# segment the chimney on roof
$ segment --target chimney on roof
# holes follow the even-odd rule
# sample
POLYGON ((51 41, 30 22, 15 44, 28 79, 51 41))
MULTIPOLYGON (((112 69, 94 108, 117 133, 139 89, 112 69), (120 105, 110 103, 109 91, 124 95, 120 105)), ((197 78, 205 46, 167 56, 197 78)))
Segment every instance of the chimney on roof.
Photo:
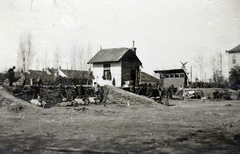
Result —
POLYGON ((136 49, 138 48, 135 48, 135 41, 133 41, 133 47, 131 48, 136 55, 136 49))

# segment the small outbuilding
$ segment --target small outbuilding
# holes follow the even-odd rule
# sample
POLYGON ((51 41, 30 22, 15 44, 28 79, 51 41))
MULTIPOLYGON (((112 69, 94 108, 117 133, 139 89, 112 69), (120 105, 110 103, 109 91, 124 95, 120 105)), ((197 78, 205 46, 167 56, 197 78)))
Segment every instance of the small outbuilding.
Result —
POLYGON ((168 87, 173 85, 175 87, 188 87, 188 78, 187 74, 184 69, 171 69, 169 70, 156 70, 153 72, 158 73, 159 73, 160 81, 160 85, 163 86, 168 87))
POLYGON ((96 82, 101 86, 106 85, 113 85, 117 87, 120 87, 127 82, 128 83, 132 83, 135 85, 137 85, 139 81, 139 69, 142 64, 136 54, 136 48, 127 48, 123 47, 121 48, 120 48, 101 49, 88 63, 92 64, 93 79, 93 83, 96 82))

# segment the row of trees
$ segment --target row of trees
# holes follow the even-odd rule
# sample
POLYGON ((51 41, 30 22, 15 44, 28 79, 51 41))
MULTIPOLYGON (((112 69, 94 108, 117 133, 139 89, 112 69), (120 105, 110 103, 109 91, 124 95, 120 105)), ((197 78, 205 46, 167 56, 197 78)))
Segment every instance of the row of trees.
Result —
POLYGON ((206 65, 210 66, 212 72, 212 76, 209 80, 209 85, 211 85, 213 87, 223 87, 225 83, 224 82, 224 78, 222 74, 221 62, 222 56, 220 52, 218 52, 214 53, 210 58, 208 58, 205 56, 207 55, 202 52, 197 52, 194 58, 193 59, 195 63, 195 67, 196 67, 198 71, 200 76, 199 77, 201 78, 195 78, 195 82, 196 84, 201 82, 203 83, 204 70, 206 69, 206 65), (208 60, 209 60, 209 62, 205 61, 208 60))
MULTIPOLYGON (((235 87, 239 85, 239 89, 240 87, 240 67, 238 66, 235 67, 231 69, 229 78, 229 83, 228 81, 227 83, 222 74, 221 61, 221 53, 215 53, 210 59, 210 64, 212 71, 212 78, 209 83, 210 83, 212 87, 226 87, 230 86, 235 87), (220 56, 215 56, 218 55, 220 56)), ((30 68, 33 63, 34 58, 37 52, 35 50, 33 44, 33 39, 31 34, 29 33, 23 33, 20 37, 19 47, 18 58, 18 68, 19 68, 24 72, 25 72, 30 68)), ((72 69, 87 70, 88 70, 88 67, 87 62, 91 57, 91 48, 89 43, 86 51, 85 53, 84 48, 76 45, 71 48, 70 53, 70 60, 69 64, 70 64, 72 69)), ((196 66, 198 69, 200 73, 200 81, 202 81, 203 77, 205 62, 205 54, 202 52, 198 52, 195 57, 194 59, 196 66)), ((55 68, 58 68, 62 57, 62 52, 61 48, 57 46, 52 52, 54 57, 55 68)), ((45 57, 41 59, 43 59, 42 64, 44 67, 48 67, 48 63, 47 59, 49 56, 47 52, 45 52, 45 57)), ((39 59, 36 60, 37 65, 39 65, 39 59)))
POLYGON ((222 54, 219 52, 217 52, 210 57, 210 60, 209 65, 211 68, 212 74, 212 78, 210 78, 208 83, 206 83, 202 82, 204 70, 205 67, 207 62, 205 60, 209 58, 206 58, 204 53, 203 52, 199 52, 195 55, 194 59, 196 67, 199 71, 200 75, 200 80, 196 78, 195 82, 191 82, 198 87, 200 86, 204 87, 208 87, 213 88, 211 87, 220 88, 227 88, 240 89, 240 66, 236 66, 230 70, 228 79, 225 79, 223 75, 222 74, 222 54))
MULTIPOLYGON (((20 37, 19 45, 18 58, 18 68, 24 72, 25 72, 30 69, 33 65, 33 61, 36 57, 37 51, 34 49, 33 40, 31 33, 22 33, 20 37)), ((89 43, 87 49, 85 52, 84 48, 76 45, 73 45, 68 54, 70 55, 69 60, 69 64, 71 68, 71 69, 88 70, 88 67, 87 62, 91 57, 92 56, 91 51, 91 47, 89 43)), ((58 46, 51 52, 47 52, 47 50, 44 55, 38 57, 42 57, 41 59, 37 58, 35 62, 35 67, 38 68, 42 66, 43 67, 49 67, 49 64, 48 57, 54 56, 52 62, 54 63, 54 67, 57 68, 59 67, 62 59, 64 57, 62 49, 58 46), (51 54, 53 55, 49 55, 49 53, 51 54)))

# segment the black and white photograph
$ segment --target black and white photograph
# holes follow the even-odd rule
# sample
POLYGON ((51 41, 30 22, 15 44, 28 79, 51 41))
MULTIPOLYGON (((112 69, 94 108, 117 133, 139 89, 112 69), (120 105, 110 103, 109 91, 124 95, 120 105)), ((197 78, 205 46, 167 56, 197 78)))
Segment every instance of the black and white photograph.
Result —
POLYGON ((240 153, 240 0, 99 0, 0 0, 0 154, 127 154, 182 154, 209 153, 213 154, 240 153))

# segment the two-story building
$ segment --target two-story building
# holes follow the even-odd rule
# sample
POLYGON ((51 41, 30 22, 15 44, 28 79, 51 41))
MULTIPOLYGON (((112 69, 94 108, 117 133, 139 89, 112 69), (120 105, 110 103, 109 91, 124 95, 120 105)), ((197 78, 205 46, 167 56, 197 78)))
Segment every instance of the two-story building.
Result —
POLYGON ((139 73, 140 67, 142 64, 136 54, 136 48, 127 48, 123 47, 121 48, 120 48, 101 49, 88 63, 92 64, 93 79, 93 83, 96 82, 101 86, 106 85, 115 85, 116 87, 120 87, 124 84, 129 81, 134 84, 137 85, 139 81, 139 73))
POLYGON ((240 67, 240 45, 239 45, 234 48, 225 52, 228 53, 228 72, 230 72, 231 68, 232 68, 237 65, 239 65, 240 67))

